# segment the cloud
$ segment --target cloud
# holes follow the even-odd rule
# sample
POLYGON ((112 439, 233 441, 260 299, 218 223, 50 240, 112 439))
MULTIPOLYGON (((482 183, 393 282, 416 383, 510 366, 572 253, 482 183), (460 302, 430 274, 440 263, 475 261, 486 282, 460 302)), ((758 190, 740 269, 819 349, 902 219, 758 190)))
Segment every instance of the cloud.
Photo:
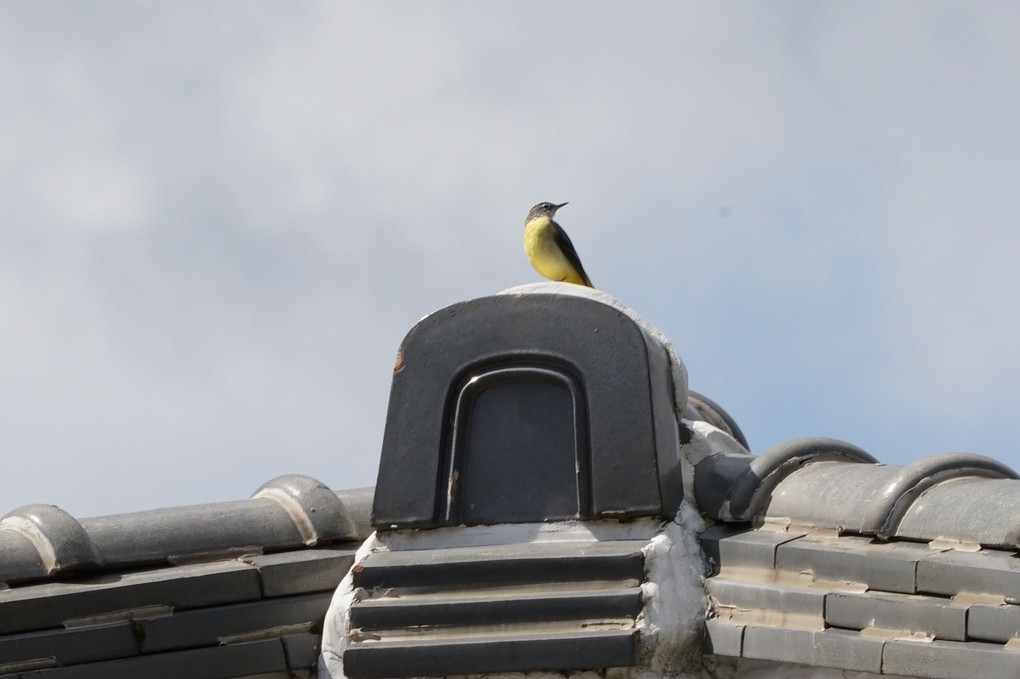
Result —
POLYGON ((521 251, 521 221, 537 200, 572 201, 560 215, 595 282, 668 333, 688 363, 694 386, 731 410, 758 450, 798 435, 839 435, 896 464, 955 446, 1018 462, 1003 421, 1017 403, 1015 228, 1017 48, 1008 31, 1018 13, 1009 3, 957 10, 950 5, 787 6, 648 3, 626 7, 605 3, 390 4, 308 3, 282 9, 269 4, 3 7, 0 84, 18 96, 0 112, 3 227, 0 231, 0 423, 11 468, 0 487, 11 505, 46 500, 83 515, 244 497, 276 473, 305 472, 339 488, 373 484, 393 354, 404 333, 426 312, 535 278, 521 251))

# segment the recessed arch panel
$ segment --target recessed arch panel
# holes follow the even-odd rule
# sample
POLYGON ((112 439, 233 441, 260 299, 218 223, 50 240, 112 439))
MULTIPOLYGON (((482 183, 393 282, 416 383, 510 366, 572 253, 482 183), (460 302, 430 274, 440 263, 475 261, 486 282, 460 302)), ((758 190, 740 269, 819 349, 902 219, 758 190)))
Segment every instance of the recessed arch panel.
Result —
POLYGON ((590 455, 586 401, 580 382, 568 367, 523 360, 513 364, 481 367, 470 371, 454 390, 450 403, 453 425, 446 449, 442 519, 447 525, 562 520, 590 517, 590 455))

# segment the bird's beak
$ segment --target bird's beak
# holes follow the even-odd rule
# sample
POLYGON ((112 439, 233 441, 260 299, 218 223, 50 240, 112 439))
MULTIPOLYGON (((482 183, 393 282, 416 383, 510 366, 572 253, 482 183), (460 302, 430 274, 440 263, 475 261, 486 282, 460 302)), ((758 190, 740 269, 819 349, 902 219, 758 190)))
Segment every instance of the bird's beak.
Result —
POLYGON ((556 205, 554 205, 554 212, 559 209, 568 204, 568 202, 564 202, 564 203, 556 205))

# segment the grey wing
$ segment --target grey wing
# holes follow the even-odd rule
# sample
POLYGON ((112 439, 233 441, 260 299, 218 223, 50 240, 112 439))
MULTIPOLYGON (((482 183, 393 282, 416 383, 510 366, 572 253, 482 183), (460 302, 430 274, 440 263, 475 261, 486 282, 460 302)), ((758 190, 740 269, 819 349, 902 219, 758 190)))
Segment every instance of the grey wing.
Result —
POLYGON ((554 239, 555 242, 570 263, 589 287, 594 287, 591 282, 582 265, 578 255, 569 237, 563 229, 556 223, 554 239))

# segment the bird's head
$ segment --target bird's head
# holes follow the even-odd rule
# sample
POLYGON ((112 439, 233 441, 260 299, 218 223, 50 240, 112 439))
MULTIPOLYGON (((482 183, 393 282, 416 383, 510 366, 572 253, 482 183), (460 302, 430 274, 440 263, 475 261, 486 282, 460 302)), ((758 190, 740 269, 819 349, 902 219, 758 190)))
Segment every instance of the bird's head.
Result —
POLYGON ((547 217, 552 218, 555 214, 557 210, 568 204, 567 202, 560 204, 555 204, 548 202, 542 202, 531 208, 526 221, 529 221, 535 218, 542 217, 547 217))

